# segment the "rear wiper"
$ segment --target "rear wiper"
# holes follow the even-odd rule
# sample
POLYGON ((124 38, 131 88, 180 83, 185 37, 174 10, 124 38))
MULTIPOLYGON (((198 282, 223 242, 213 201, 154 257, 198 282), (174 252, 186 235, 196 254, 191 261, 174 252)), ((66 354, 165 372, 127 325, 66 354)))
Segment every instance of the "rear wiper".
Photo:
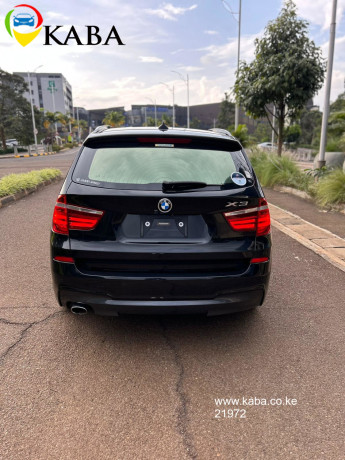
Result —
POLYGON ((207 187, 208 184, 204 182, 192 181, 176 181, 172 182, 164 181, 162 184, 162 189, 163 193, 173 192, 177 192, 186 190, 202 188, 207 187))

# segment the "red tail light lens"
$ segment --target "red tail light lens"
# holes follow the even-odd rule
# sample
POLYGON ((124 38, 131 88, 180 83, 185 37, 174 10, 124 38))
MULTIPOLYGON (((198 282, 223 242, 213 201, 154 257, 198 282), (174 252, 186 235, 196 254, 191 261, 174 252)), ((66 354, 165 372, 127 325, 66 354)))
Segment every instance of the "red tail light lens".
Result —
POLYGON ((260 198, 258 207, 252 208, 248 208, 230 212, 224 213, 223 214, 228 223, 233 230, 240 232, 255 232, 257 236, 262 236, 266 235, 270 233, 270 216, 267 202, 264 198, 260 198))
POLYGON ((71 257, 60 256, 56 256, 55 258, 54 256, 54 261, 68 263, 73 263, 75 262, 73 258, 71 257))
POLYGON ((55 233, 67 235, 69 234, 69 230, 80 230, 89 231, 95 228, 101 219, 104 213, 103 211, 80 207, 68 204, 65 195, 60 195, 57 200, 56 205, 54 210, 52 228, 55 233))
POLYGON ((269 258, 267 257, 263 257, 259 258, 255 258, 251 259, 251 264, 261 263, 268 262, 269 258))

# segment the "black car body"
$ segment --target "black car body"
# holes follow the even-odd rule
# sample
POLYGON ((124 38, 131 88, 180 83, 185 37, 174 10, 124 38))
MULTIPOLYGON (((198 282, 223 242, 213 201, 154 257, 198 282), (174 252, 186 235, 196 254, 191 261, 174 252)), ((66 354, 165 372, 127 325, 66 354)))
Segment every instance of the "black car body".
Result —
POLYGON ((263 192, 249 161, 239 142, 225 130, 209 130, 169 129, 163 124, 160 128, 119 128, 99 127, 86 139, 67 176, 55 207, 51 237, 51 258, 54 289, 59 303, 75 312, 89 311, 103 315, 114 315, 130 313, 177 314, 201 313, 215 315, 255 308, 263 303, 269 282, 271 244, 269 211, 263 192))

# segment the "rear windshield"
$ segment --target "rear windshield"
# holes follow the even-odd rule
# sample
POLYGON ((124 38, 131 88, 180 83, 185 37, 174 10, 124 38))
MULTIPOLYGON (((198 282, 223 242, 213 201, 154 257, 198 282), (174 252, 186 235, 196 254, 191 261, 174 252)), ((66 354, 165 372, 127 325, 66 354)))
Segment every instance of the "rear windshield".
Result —
POLYGON ((234 185, 231 178, 232 173, 237 172, 241 166, 249 169, 241 152, 196 148, 148 146, 108 147, 97 148, 85 147, 73 173, 73 181, 87 185, 99 187, 126 189, 134 188, 152 190, 160 190, 163 182, 195 181, 203 182, 210 186, 224 187, 228 188, 234 185))

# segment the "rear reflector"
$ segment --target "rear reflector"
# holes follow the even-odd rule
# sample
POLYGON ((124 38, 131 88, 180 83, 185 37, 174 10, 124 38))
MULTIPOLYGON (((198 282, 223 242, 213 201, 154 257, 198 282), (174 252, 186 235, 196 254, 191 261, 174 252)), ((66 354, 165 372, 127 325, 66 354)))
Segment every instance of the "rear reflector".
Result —
POLYGON ((142 143, 161 143, 168 144, 166 143, 177 144, 189 144, 191 141, 191 139, 180 138, 176 137, 177 138, 153 137, 141 137, 136 139, 142 143))
POLYGON ((264 257, 260 258, 255 258, 251 259, 251 264, 261 263, 268 262, 269 258, 267 257, 264 257))
POLYGON ((235 211, 223 213, 224 216, 230 226, 234 231, 241 232, 255 232, 256 236, 262 236, 266 235, 270 233, 270 216, 267 201, 263 198, 259 198, 259 204, 257 207, 247 208, 235 211))
POLYGON ((69 230, 78 230, 89 231, 95 228, 103 216, 104 212, 92 209, 67 204, 67 200, 65 195, 60 195, 57 200, 55 207, 53 216, 52 229, 56 233, 67 235, 69 234, 69 230))
POLYGON ((54 256, 54 261, 68 263, 73 263, 75 262, 73 258, 72 257, 56 256, 55 258, 54 256))

